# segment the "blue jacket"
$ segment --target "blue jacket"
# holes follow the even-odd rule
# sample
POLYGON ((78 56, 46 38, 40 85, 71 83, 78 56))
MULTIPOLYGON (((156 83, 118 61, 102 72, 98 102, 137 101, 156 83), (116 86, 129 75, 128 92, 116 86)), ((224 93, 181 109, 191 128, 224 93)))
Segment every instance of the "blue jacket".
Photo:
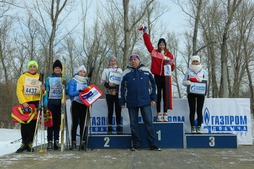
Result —
POLYGON ((151 101, 157 101, 156 88, 156 84, 153 76, 148 68, 146 68, 142 63, 138 68, 134 68, 129 66, 124 70, 122 80, 120 86, 120 91, 119 95, 120 105, 122 106, 126 104, 127 109, 128 108, 133 107, 138 107, 147 105, 151 105, 151 101))
MULTIPOLYGON (((75 97, 78 97, 80 92, 79 91, 79 90, 83 90, 89 85, 88 82, 88 77, 86 81, 87 82, 81 83, 77 82, 74 78, 73 78, 72 78, 69 84, 68 89, 69 89, 68 94, 69 95, 71 100, 73 101, 75 97), (82 85, 82 88, 79 88, 77 87, 78 83, 82 85)), ((74 77, 77 75, 75 73, 74 77)))
MULTIPOLYGON (((45 82, 46 94, 43 99, 44 105, 44 106, 48 107, 48 104, 61 105, 61 99, 49 99, 49 94, 51 89, 50 88, 50 78, 58 78, 60 77, 61 79, 61 76, 58 76, 54 73, 53 73, 48 77, 47 77, 45 82)), ((66 83, 65 88, 65 94, 68 95, 68 80, 66 77, 64 78, 66 83)), ((59 91, 60 92, 63 90, 59 91)))

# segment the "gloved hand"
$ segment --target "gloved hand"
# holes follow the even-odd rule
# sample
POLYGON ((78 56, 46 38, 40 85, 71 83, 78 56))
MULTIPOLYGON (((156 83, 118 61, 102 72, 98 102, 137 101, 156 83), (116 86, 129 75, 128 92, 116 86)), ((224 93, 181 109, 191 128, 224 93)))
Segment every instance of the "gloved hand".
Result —
POLYGON ((44 106, 43 109, 45 111, 49 110, 48 109, 48 107, 44 106))
POLYGON ((64 78, 62 81, 62 85, 66 86, 66 80, 64 78))
POLYGON ((191 81, 189 80, 187 80, 183 83, 187 86, 191 85, 191 81))
POLYGON ((105 81, 104 86, 109 89, 114 89, 116 87, 114 86, 110 86, 108 82, 106 82, 105 81))
POLYGON ((201 77, 197 77, 197 81, 200 82, 204 81, 203 80, 203 78, 201 77))
POLYGON ((142 31, 144 32, 142 33, 146 33, 147 31, 147 27, 146 26, 142 26, 137 30, 142 31))
POLYGON ((79 92, 83 92, 85 90, 81 90, 80 88, 79 92))

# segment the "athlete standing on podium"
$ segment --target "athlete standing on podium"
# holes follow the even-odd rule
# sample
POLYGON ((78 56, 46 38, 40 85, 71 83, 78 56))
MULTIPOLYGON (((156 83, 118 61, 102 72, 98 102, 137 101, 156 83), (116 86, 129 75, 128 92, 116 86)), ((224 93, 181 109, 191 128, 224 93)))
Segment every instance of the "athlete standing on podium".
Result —
MULTIPOLYGON (((187 98, 188 98, 189 109, 190 111, 189 118, 191 126, 191 132, 194 133, 201 133, 202 115, 202 111, 205 98, 205 95, 194 93, 190 93, 189 89, 188 92, 187 98), (197 127, 195 126, 194 121, 195 116, 195 112, 197 112, 198 122, 197 127)), ((200 56, 196 55, 193 55, 190 60, 191 64, 189 68, 185 74, 185 76, 183 80, 183 85, 188 87, 189 85, 189 88, 192 83, 200 83, 207 80, 207 72, 203 69, 201 64, 200 63, 200 56)))
POLYGON ((119 104, 118 92, 119 90, 119 84, 121 80, 122 73, 122 69, 118 67, 117 60, 117 58, 116 57, 112 57, 109 59, 109 63, 107 67, 107 68, 104 69, 102 75, 102 84, 104 85, 105 89, 106 100, 107 104, 108 112, 108 134, 111 134, 113 126, 112 127, 113 113, 115 110, 116 122, 117 125, 116 130, 117 134, 122 134, 123 129, 121 123, 121 108, 119 104), (116 77, 112 80, 110 80, 112 76, 116 77))
POLYGON ((141 142, 138 127, 138 115, 140 110, 143 119, 147 134, 147 138, 150 148, 150 150, 154 150, 161 151, 161 149, 157 147, 155 137, 155 132, 153 124, 151 105, 156 105, 157 96, 156 93, 156 86, 154 78, 149 69, 142 64, 141 64, 139 55, 135 54, 131 54, 129 58, 129 66, 124 70, 122 80, 120 86, 120 91, 119 95, 121 108, 125 108, 125 104, 128 109, 130 121, 130 125, 132 137, 132 145, 131 150, 134 151, 140 148, 140 144, 141 142))
POLYGON ((145 45, 151 56, 151 71, 154 75, 155 81, 156 81, 157 91, 157 95, 158 97, 156 106, 157 110, 157 122, 168 122, 168 115, 167 110, 169 109, 173 109, 172 104, 172 78, 170 74, 170 76, 166 76, 164 71, 164 67, 168 65, 170 65, 172 72, 174 69, 174 58, 170 51, 168 50, 166 46, 166 42, 164 38, 160 38, 158 42, 157 49, 154 49, 154 48, 150 39, 150 37, 147 32, 147 27, 143 26, 138 29, 143 32, 143 37, 145 45), (163 112, 161 112, 161 100, 163 96, 163 112))

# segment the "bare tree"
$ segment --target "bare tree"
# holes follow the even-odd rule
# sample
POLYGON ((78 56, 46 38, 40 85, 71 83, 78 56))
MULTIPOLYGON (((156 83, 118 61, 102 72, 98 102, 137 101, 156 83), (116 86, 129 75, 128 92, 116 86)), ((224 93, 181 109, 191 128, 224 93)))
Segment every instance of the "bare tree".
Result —
MULTIPOLYGON (((129 55, 131 51, 129 50, 130 48, 130 36, 131 30, 132 32, 134 28, 137 28, 137 25, 140 21, 145 15, 148 8, 154 1, 155 0, 151 0, 145 3, 144 2, 145 6, 143 7, 141 7, 141 11, 138 17, 130 23, 129 20, 129 11, 130 13, 129 6, 129 0, 123 0, 123 14, 124 32, 124 47, 123 62, 123 66, 124 68, 127 64, 127 60, 128 56, 129 55)), ((137 13, 134 11, 132 11, 132 13, 137 13)))
POLYGON ((221 63, 222 61, 221 68, 221 78, 220 83, 221 81, 220 92, 220 97, 228 97, 228 84, 229 86, 227 75, 228 70, 227 61, 228 63, 227 54, 227 45, 230 28, 231 25, 233 21, 233 17, 235 16, 236 11, 240 4, 241 4, 242 0, 232 0, 234 1, 228 0, 227 3, 226 7, 227 11, 227 19, 226 17, 224 28, 222 37, 221 50, 221 63))
MULTIPOLYGON (((31 8, 30 4, 26 5, 27 10, 31 13, 33 13, 33 18, 44 32, 43 34, 46 36, 46 40, 45 37, 40 41, 45 41, 48 46, 48 47, 44 47, 45 50, 47 48, 48 52, 47 53, 44 57, 45 57, 46 69, 46 74, 49 75, 49 70, 51 70, 54 58, 54 56, 58 54, 55 53, 56 47, 70 32, 63 32, 65 31, 59 29, 71 12, 71 10, 69 11, 64 11, 64 10, 67 6, 68 1, 70 3, 69 6, 71 6, 72 0, 63 0, 65 1, 57 0, 53 0, 43 1, 35 0, 35 3, 34 3, 31 8), (57 36, 57 41, 56 39, 57 36)), ((75 27, 76 25, 72 26, 75 27)))
POLYGON ((199 27, 200 18, 201 16, 200 17, 201 13, 202 5, 203 0, 197 0, 197 2, 196 6, 197 10, 195 18, 194 28, 193 33, 193 38, 192 42, 193 46, 193 55, 194 55, 198 54, 197 49, 197 39, 199 27))

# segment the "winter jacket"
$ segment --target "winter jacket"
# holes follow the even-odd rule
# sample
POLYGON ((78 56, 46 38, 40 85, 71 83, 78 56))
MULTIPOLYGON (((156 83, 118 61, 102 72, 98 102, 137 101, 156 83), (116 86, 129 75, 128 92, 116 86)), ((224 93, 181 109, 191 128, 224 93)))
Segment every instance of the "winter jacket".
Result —
MULTIPOLYGON (((80 101, 79 96, 80 90, 84 90, 89 84, 88 83, 88 77, 84 83, 81 83, 75 80, 75 78, 72 78, 70 82, 69 81, 68 90, 68 95, 69 95, 71 100, 73 101, 74 100, 78 102, 83 104, 81 100, 80 101)), ((79 75, 74 75, 74 77, 77 76, 79 75)))
POLYGON ((103 71, 102 76, 102 80, 101 78, 102 83, 104 86, 106 90, 105 89, 105 94, 114 95, 118 95, 119 87, 119 86, 120 85, 116 84, 113 86, 109 86, 109 78, 110 72, 114 72, 120 74, 118 75, 122 75, 122 69, 117 67, 108 67, 110 68, 105 68, 103 71))
MULTIPOLYGON (((16 93, 20 104, 21 104, 34 101, 39 101, 40 99, 40 94, 41 88, 40 90, 41 83, 39 80, 39 74, 34 74, 34 75, 27 72, 23 74, 22 74, 18 80, 17 84, 16 93)), ((46 92, 42 93, 45 94, 46 92)))
MULTIPOLYGON (((45 85, 47 93, 44 97, 44 106, 48 107, 48 104, 60 105, 61 104, 62 92, 62 77, 60 76, 58 76, 54 73, 53 73, 48 77, 46 78, 45 85)), ((66 77, 64 78, 66 83, 65 86, 65 94, 68 95, 68 80, 66 77)))
POLYGON ((175 66, 174 62, 174 58, 172 54, 168 51, 164 54, 160 53, 156 48, 155 50, 151 42, 149 35, 146 33, 144 33, 143 36, 144 42, 147 49, 151 55, 151 60, 152 58, 151 65, 151 72, 155 75, 164 76, 164 65, 168 62, 165 59, 165 57, 169 58, 171 61, 171 70, 173 71, 175 66))
POLYGON ((120 86, 120 91, 119 95, 120 105, 122 106, 126 104, 127 109, 128 108, 133 107, 138 107, 147 105, 151 105, 151 101, 157 101, 156 88, 156 84, 154 78, 149 69, 145 67, 141 64, 138 68, 134 68, 129 66, 124 70, 122 80, 120 86))
POLYGON ((201 68, 200 70, 196 72, 191 69, 188 69, 185 74, 183 81, 183 83, 181 83, 185 86, 187 86, 186 83, 187 80, 190 80, 192 82, 196 82, 198 81, 197 78, 202 78, 203 80, 207 80, 208 76, 207 78, 207 71, 206 73, 205 69, 201 68))

